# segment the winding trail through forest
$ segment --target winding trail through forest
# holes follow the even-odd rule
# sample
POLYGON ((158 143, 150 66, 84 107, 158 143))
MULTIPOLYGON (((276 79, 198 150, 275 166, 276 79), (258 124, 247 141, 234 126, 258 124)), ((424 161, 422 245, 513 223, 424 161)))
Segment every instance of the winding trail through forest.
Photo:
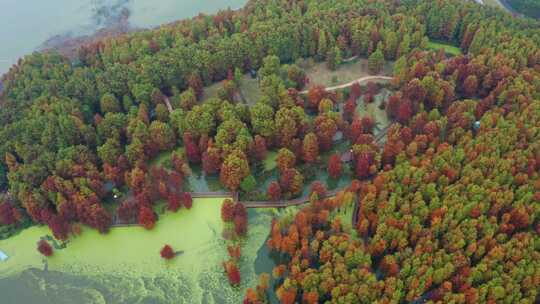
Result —
MULTIPOLYGON (((356 83, 361 83, 366 81, 375 80, 389 81, 393 79, 393 77, 387 76, 378 75, 375 75, 371 76, 366 76, 359 78, 347 83, 335 86, 325 88, 326 92, 329 92, 349 87, 356 83)), ((310 91, 309 90, 305 90, 300 92, 300 94, 306 94, 310 91)))
MULTIPOLYGON (((308 201, 309 201, 309 196, 302 197, 290 200, 274 201, 242 201, 246 208, 283 208, 287 207, 300 205, 308 201)), ((391 125, 390 124, 382 130, 376 137, 375 141, 379 146, 383 146, 384 142, 381 141, 386 137, 386 135, 391 125)), ((360 201, 359 195, 356 196, 352 222, 355 226, 357 219, 357 213, 359 209, 360 201)), ((330 191, 325 194, 323 198, 335 196, 338 192, 343 190, 348 187, 343 187, 330 191)))
MULTIPOLYGON (((309 201, 309 196, 302 197, 290 200, 274 201, 244 201, 242 202, 246 208, 283 208, 291 206, 297 206, 309 201)), ((389 81, 393 79, 393 77, 380 75, 373 75, 371 76, 365 76, 337 86, 326 87, 324 91, 329 92, 346 88, 351 86, 357 83, 361 83, 367 81, 389 81)), ((190 194, 194 197, 215 197, 216 195, 229 196, 232 194, 234 200, 238 202, 238 193, 223 192, 213 193, 212 192, 206 193, 194 192, 190 194)), ((380 145, 385 143, 380 142, 384 139, 390 125, 379 132, 381 133, 376 136, 375 142, 380 145)), ((357 218, 356 213, 358 212, 360 197, 357 197, 354 208, 353 219, 353 226, 355 223, 357 218)), ((344 187, 327 192, 324 197, 331 197, 336 195, 340 191, 347 189, 344 187)), ((164 102, 169 112, 173 111, 169 98, 165 95, 164 102)), ((124 223, 117 223, 116 220, 113 226, 124 226, 124 223)), ((356 57, 352 57, 345 60, 348 62, 356 59, 356 57)), ((309 90, 300 91, 300 94, 307 94, 309 90)))

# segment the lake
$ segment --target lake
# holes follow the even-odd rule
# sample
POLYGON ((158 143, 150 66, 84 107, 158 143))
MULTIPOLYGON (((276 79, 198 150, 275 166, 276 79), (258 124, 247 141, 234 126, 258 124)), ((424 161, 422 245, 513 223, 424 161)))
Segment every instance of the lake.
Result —
POLYGON ((231 8, 236 9, 243 6, 248 0, 50 0, 46 1, 38 0, 0 0, 0 74, 5 73, 19 58, 36 50, 43 42, 56 35, 88 35, 108 25, 110 21, 126 10, 130 12, 129 22, 131 26, 141 28, 149 28, 180 19, 192 17, 202 13, 214 13, 221 9, 231 8))
POLYGON ((240 266, 242 281, 240 287, 231 287, 223 271, 222 262, 229 257, 226 249, 227 243, 222 236, 224 224, 221 219, 221 205, 224 198, 195 198, 191 210, 182 209, 176 213, 161 214, 155 228, 149 231, 137 226, 112 228, 110 232, 104 235, 84 226, 82 236, 71 237, 66 248, 56 248, 52 257, 45 259, 36 251, 36 244, 41 238, 52 235, 46 226, 33 226, 6 240, 0 240, 0 247, 10 257, 0 264, 0 303, 23 303, 27 304, 42 303, 60 304, 85 303, 91 304, 110 303, 126 304, 137 303, 194 303, 236 304, 242 301, 246 288, 256 286, 260 272, 271 272, 275 264, 265 246, 272 218, 281 212, 294 215, 295 207, 278 211, 271 209, 249 209, 249 234, 242 240, 242 255, 240 266), (158 253, 164 244, 169 244, 181 254, 171 261, 164 261, 158 253))

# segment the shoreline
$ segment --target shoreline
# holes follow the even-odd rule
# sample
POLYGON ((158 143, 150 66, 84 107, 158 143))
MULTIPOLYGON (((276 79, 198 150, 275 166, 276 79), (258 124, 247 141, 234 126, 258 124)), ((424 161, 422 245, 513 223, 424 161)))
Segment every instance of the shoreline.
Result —
POLYGON ((71 60, 75 59, 78 51, 83 45, 90 44, 111 37, 116 37, 131 32, 140 30, 130 25, 129 21, 130 13, 128 9, 123 9, 119 16, 112 17, 106 22, 107 24, 105 27, 98 29, 91 34, 85 35, 60 34, 52 36, 36 48, 35 52, 50 52, 55 51, 68 58, 71 60))
POLYGON ((217 12, 226 10, 237 11, 242 10, 247 3, 236 7, 229 6, 218 9, 211 13, 199 12, 199 14, 184 17, 180 16, 175 20, 168 22, 164 22, 156 25, 140 27, 130 23, 131 11, 127 8, 123 8, 118 14, 107 16, 109 18, 103 22, 104 26, 89 34, 75 34, 70 32, 57 34, 52 36, 39 44, 32 52, 25 54, 20 54, 14 64, 9 67, 6 71, 0 71, 0 95, 2 92, 2 79, 18 61, 28 55, 30 55, 34 52, 57 52, 71 60, 75 59, 78 51, 82 46, 94 43, 104 39, 117 37, 123 35, 139 31, 152 30, 161 27, 174 25, 184 20, 190 20, 198 16, 203 15, 213 14, 217 12))
POLYGON ((518 12, 505 0, 497 0, 509 13, 515 16, 522 17, 524 15, 518 12))

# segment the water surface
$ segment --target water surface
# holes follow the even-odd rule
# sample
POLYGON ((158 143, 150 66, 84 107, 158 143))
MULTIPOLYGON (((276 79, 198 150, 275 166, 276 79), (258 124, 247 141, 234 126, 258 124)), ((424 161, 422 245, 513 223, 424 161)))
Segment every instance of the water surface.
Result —
POLYGON ((133 27, 144 28, 153 27, 180 19, 192 17, 201 13, 214 13, 219 10, 229 8, 235 9, 243 6, 248 0, 46 0, 0 0, 0 74, 6 72, 19 58, 36 50, 44 42, 55 35, 69 35, 74 36, 91 34, 97 30, 105 27, 126 9, 130 12, 129 22, 133 27))
POLYGON ((34 226, 9 239, 0 241, 0 248, 10 256, 6 262, 0 262, 0 287, 1 303, 153 303, 240 303, 247 287, 255 286, 259 272, 270 272, 274 265, 269 256, 259 254, 269 233, 271 219, 274 214, 272 210, 249 210, 249 228, 248 235, 243 242, 240 266, 242 281, 240 287, 234 288, 230 286, 223 272, 222 262, 227 259, 226 242, 222 236, 223 225, 220 214, 222 198, 195 198, 192 210, 181 209, 178 213, 162 214, 154 229, 149 231, 139 227, 124 227, 114 228, 107 234, 101 235, 96 230, 85 228, 81 236, 71 238, 65 249, 56 249, 52 257, 45 259, 36 251, 37 240, 51 233, 46 226, 34 226), (184 252, 171 261, 164 261, 158 253, 164 244, 170 244, 175 250, 184 252))

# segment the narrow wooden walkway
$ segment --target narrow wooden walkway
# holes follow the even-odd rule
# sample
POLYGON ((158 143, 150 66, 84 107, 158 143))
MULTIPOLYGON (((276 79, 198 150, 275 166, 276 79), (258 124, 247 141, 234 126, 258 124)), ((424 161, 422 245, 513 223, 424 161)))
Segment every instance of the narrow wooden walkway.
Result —
MULTIPOLYGON (((232 198, 235 202, 238 201, 238 193, 236 192, 216 191, 218 192, 190 192, 192 198, 232 198)), ((113 217, 112 222, 111 228, 128 227, 143 226, 136 222, 126 222, 121 220, 116 213, 113 217)))
MULTIPOLYGON (((309 200, 309 196, 299 198, 290 200, 278 201, 274 202, 270 201, 246 201, 242 202, 246 208, 283 208, 291 206, 297 206, 303 204, 309 200)), ((353 214, 351 219, 352 227, 356 227, 358 220, 358 215, 361 201, 361 197, 358 193, 356 196, 353 214)), ((375 142, 379 145, 385 144, 382 141, 386 136, 391 124, 390 124, 381 130, 375 139, 375 142)), ((338 192, 343 190, 348 187, 342 187, 342 188, 333 190, 328 192, 323 198, 335 196, 338 192)))
POLYGON ((190 192, 192 198, 232 198, 234 199, 237 195, 237 193, 235 192, 218 191, 216 192, 190 192))
MULTIPOLYGON (((246 208, 282 208, 291 206, 295 206, 303 204, 309 201, 309 195, 298 198, 289 200, 271 201, 244 201, 242 202, 246 208)), ((347 187, 336 189, 328 192, 321 198, 326 198, 335 196, 338 192, 343 190, 347 187)))

